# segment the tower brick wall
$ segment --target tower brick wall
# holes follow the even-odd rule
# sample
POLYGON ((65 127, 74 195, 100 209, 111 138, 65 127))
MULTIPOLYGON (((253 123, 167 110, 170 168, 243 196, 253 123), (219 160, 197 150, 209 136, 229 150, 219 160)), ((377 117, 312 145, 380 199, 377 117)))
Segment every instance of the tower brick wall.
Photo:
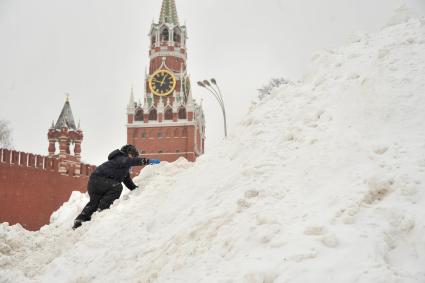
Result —
POLYGON ((0 222, 8 222, 12 224, 20 223, 24 228, 34 231, 49 223, 50 215, 59 208, 62 204, 68 200, 72 191, 76 191, 85 192, 89 175, 94 171, 95 166, 79 163, 76 165, 68 164, 65 173, 59 173, 60 160, 58 158, 38 155, 5 149, 0 149, 0 222))

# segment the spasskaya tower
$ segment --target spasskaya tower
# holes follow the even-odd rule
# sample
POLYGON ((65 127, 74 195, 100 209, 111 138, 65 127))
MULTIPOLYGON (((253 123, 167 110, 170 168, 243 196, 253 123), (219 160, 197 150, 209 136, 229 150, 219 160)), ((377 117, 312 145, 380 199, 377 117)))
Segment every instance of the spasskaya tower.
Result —
POLYGON ((149 55, 150 60, 149 72, 145 74, 145 82, 143 102, 135 102, 133 90, 131 90, 130 99, 127 109, 127 142, 136 146, 144 158, 158 158, 163 161, 173 162, 180 157, 184 157, 190 161, 195 161, 197 157, 204 153, 205 127, 205 121, 202 107, 195 102, 192 96, 190 77, 187 71, 187 51, 186 47, 187 33, 185 26, 179 24, 176 7, 174 0, 163 0, 158 23, 153 23, 150 30, 149 37, 150 46, 149 55))

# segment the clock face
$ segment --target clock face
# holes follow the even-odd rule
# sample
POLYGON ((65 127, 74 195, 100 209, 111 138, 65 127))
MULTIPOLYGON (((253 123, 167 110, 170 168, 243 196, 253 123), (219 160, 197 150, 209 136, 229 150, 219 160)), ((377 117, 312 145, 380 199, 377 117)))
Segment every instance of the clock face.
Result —
POLYGON ((174 89, 176 85, 176 79, 175 77, 170 71, 166 70, 158 70, 150 77, 149 82, 149 86, 153 94, 157 95, 158 96, 165 96, 171 94, 174 89))

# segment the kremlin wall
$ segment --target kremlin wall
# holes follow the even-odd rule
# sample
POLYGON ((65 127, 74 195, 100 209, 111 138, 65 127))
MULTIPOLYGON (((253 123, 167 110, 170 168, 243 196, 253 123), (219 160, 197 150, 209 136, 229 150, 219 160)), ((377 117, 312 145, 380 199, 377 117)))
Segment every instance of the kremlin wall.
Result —
POLYGON ((49 219, 52 212, 58 209, 64 202, 68 200, 72 191, 76 191, 85 192, 88 178, 95 166, 85 164, 62 166, 59 158, 37 155, 5 149, 0 149, 0 222, 8 222, 12 224, 20 223, 25 228, 29 230, 37 230, 44 225, 49 223, 49 219))

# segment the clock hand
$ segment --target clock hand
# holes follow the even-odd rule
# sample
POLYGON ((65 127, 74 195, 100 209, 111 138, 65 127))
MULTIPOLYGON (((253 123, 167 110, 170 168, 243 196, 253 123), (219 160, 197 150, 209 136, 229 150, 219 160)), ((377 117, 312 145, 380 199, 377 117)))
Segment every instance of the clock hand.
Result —
POLYGON ((161 87, 164 83, 166 78, 165 74, 161 82, 161 87))

